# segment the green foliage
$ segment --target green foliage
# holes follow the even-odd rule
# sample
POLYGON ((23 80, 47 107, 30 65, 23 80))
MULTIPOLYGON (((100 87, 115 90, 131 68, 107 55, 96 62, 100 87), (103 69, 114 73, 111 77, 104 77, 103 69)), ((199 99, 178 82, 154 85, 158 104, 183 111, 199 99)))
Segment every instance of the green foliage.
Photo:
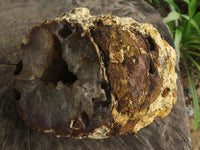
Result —
POLYGON ((153 2, 154 1, 155 1, 156 5, 160 8, 161 8, 161 5, 160 0, 145 0, 146 1, 152 4, 153 2))
MULTIPOLYGON (((198 0, 183 0, 182 3, 185 3, 187 7, 188 8, 187 13, 184 14, 181 10, 177 4, 178 0, 163 0, 168 3, 170 9, 170 13, 164 19, 164 20, 168 25, 170 29, 170 30, 174 36, 174 41, 177 52, 178 62, 180 59, 180 57, 182 57, 185 64, 186 69, 190 86, 192 92, 194 109, 194 124, 193 129, 196 130, 198 126, 199 120, 199 108, 198 99, 195 87, 194 81, 192 77, 190 67, 190 63, 193 63, 197 69, 199 73, 198 72, 197 78, 199 78, 200 76, 200 65, 196 62, 194 58, 196 57, 200 57, 200 13, 198 10, 200 6, 200 1, 198 0)), ((148 1, 152 3, 152 0, 148 1)), ((158 5, 161 6, 161 4, 158 5)))
POLYGON ((187 14, 183 14, 177 4, 172 0, 165 0, 165 2, 167 2, 169 6, 171 11, 168 15, 168 16, 164 18, 164 21, 169 24, 168 25, 170 29, 174 36, 174 40, 176 51, 177 49, 178 60, 180 60, 180 55, 183 58, 185 65, 191 90, 192 92, 193 99, 194 113, 194 124, 193 129, 196 130, 198 126, 199 120, 199 108, 198 99, 195 87, 194 81, 192 77, 191 72, 189 65, 190 61, 191 62, 195 65, 198 70, 200 75, 200 65, 195 61, 194 57, 200 57, 200 53, 196 52, 200 50, 200 26, 199 21, 200 23, 200 12, 197 12, 197 9, 200 5, 200 1, 196 0, 183 0, 186 4, 187 2, 188 10, 187 14))

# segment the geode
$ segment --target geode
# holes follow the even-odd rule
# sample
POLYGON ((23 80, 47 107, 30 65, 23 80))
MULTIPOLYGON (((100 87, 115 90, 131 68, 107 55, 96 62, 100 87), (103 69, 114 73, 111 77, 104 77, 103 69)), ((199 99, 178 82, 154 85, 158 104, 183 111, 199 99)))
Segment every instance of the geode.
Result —
POLYGON ((128 134, 135 133, 151 123, 155 120, 165 117, 169 113, 177 99, 177 91, 176 82, 177 76, 175 69, 176 54, 173 48, 163 39, 155 28, 150 24, 142 24, 137 22, 130 18, 120 18, 116 16, 108 15, 91 16, 87 8, 78 8, 69 13, 66 13, 63 17, 48 21, 40 25, 33 28, 28 36, 23 40, 22 49, 22 59, 16 67, 14 85, 13 91, 18 111, 20 115, 30 127, 47 132, 51 131, 58 136, 64 136, 76 138, 104 138, 115 135, 128 134))

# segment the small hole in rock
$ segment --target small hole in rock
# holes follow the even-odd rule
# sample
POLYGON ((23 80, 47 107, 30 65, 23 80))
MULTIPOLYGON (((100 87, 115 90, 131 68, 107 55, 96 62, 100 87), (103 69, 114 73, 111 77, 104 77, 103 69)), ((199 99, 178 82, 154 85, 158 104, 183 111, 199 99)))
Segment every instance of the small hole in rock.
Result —
POLYGON ((63 83, 73 83, 77 80, 78 80, 77 76, 76 76, 71 72, 69 71, 66 63, 65 62, 64 67, 65 68, 61 75, 61 81, 63 81, 63 83))
POLYGON ((150 74, 154 74, 156 71, 156 69, 153 61, 150 57, 150 61, 149 72, 150 74))
POLYGON ((82 112, 82 119, 85 125, 86 128, 90 123, 88 114, 86 112, 82 112))
POLYGON ((16 101, 19 101, 21 97, 21 94, 15 89, 13 89, 13 94, 16 101))
POLYGON ((16 69, 14 71, 14 75, 19 75, 22 70, 23 66, 22 61, 21 61, 16 65, 16 69))
POLYGON ((166 97, 168 94, 170 90, 168 87, 166 88, 165 89, 162 94, 162 97, 166 97))
POLYGON ((47 68, 43 74, 42 78, 41 76, 41 80, 42 80, 46 83, 47 83, 51 82, 56 84, 58 81, 62 81, 65 85, 67 83, 71 84, 74 83, 74 82, 79 79, 73 74, 73 73, 68 70, 68 66, 67 65, 63 59, 59 59, 61 60, 57 60, 53 61, 52 65, 47 68))
POLYGON ((75 119, 77 120, 74 120, 73 124, 73 128, 76 130, 78 130, 82 128, 82 124, 79 120, 75 119))
POLYGON ((147 38, 149 45, 149 50, 152 51, 156 51, 156 48, 153 40, 150 36, 148 37, 147 38))
POLYGON ((152 74, 154 73, 153 69, 151 64, 150 63, 149 73, 152 74))
POLYGON ((70 35, 72 34, 72 32, 68 26, 67 25, 63 25, 65 26, 58 32, 63 38, 65 38, 70 35))
POLYGON ((101 83, 101 87, 102 89, 106 89, 107 87, 107 83, 105 81, 101 83))

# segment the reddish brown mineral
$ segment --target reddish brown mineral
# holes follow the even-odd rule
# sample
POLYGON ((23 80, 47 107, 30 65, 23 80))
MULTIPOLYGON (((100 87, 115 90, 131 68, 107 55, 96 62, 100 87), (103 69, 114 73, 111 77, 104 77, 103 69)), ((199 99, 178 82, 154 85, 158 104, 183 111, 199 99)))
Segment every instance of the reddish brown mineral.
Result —
POLYGON ((67 136, 75 138, 103 138, 115 135, 134 133, 146 126, 158 118, 164 118, 170 111, 177 98, 176 89, 176 82, 177 76, 174 69, 176 58, 175 52, 152 25, 148 24, 141 24, 136 22, 130 18, 120 18, 115 16, 107 15, 91 16, 88 9, 84 8, 78 8, 60 18, 46 22, 39 26, 34 27, 26 39, 24 39, 22 46, 23 56, 15 71, 14 94, 20 116, 24 119, 27 124, 33 128, 47 132, 52 131, 58 136, 67 136))

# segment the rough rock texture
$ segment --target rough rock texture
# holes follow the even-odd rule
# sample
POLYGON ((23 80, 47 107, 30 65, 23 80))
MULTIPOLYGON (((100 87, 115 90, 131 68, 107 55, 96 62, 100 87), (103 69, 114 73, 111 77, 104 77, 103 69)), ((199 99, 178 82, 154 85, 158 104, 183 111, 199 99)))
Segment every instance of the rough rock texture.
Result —
POLYGON ((65 149, 70 150, 92 150, 96 149, 109 150, 167 150, 191 150, 190 140, 190 133, 184 99, 183 89, 180 80, 180 74, 178 62, 176 64, 175 69, 178 75, 177 84, 177 96, 178 98, 176 103, 167 117, 155 121, 141 130, 139 130, 137 134, 114 136, 99 140, 84 138, 86 139, 77 139, 65 137, 58 138, 52 133, 45 133, 41 131, 34 130, 25 124, 17 112, 15 103, 12 92, 13 74, 15 66, 22 58, 22 53, 20 45, 22 42, 21 40, 30 32, 31 28, 42 23, 46 19, 55 18, 63 15, 63 12, 70 11, 78 7, 85 7, 89 8, 92 15, 105 14, 110 14, 122 17, 130 17, 139 22, 146 23, 151 23, 159 32, 164 39, 174 48, 174 45, 172 37, 167 26, 163 21, 159 14, 152 7, 142 0, 111 0, 107 1, 103 0, 25 0, 19 0, 15 1, 11 0, 0 0, 0 18, 1 22, 0 29, 0 37, 1 41, 0 48, 0 125, 0 149, 5 150, 61 150, 65 149))
POLYGON ((110 15, 105 15, 91 16, 88 9, 84 8, 78 8, 69 13, 65 14, 62 18, 57 18, 51 21, 47 21, 41 25, 33 28, 28 36, 23 40, 22 49, 22 59, 15 70, 14 93, 19 113, 30 127, 47 132, 52 131, 58 136, 68 136, 76 138, 104 138, 113 135, 117 135, 135 133, 155 120, 165 117, 170 111, 177 99, 177 95, 175 66, 176 56, 174 49, 163 39, 155 28, 150 24, 140 24, 130 18, 121 18, 110 15))

